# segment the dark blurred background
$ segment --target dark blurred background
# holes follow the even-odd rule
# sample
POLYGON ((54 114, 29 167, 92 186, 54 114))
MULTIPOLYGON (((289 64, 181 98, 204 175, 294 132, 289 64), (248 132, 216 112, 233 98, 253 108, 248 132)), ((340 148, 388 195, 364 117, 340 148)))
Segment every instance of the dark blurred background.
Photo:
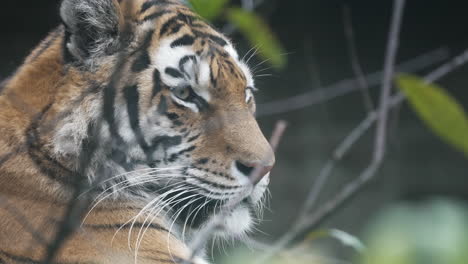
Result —
MULTIPOLYGON (((371 73, 382 69, 393 1, 385 0, 338 1, 328 0, 266 0, 257 10, 269 23, 287 51, 288 66, 282 71, 266 70, 273 76, 258 78, 258 103, 264 103, 315 90, 353 76, 344 30, 342 9, 345 4, 351 12, 358 54, 365 72, 371 73)), ((362 192, 326 222, 324 226, 342 229, 360 237, 370 219, 389 205, 399 202, 417 203, 436 197, 445 197, 466 202, 468 198, 468 165, 464 157, 434 136, 415 115, 405 103, 400 110, 392 113, 388 155, 376 179, 362 192)), ((266 134, 271 131, 276 120, 281 119, 287 120, 290 125, 277 154, 277 165, 272 175, 270 211, 265 214, 265 222, 258 228, 269 235, 259 235, 264 240, 271 240, 285 231, 298 213, 299 208, 321 168, 330 157, 333 150, 340 142, 367 114, 360 92, 354 93, 288 113, 261 117, 259 120, 266 134)), ((402 62, 433 50, 443 47, 453 56, 468 48, 468 1, 410 0, 406 5, 398 61, 402 62)), ((37 43, 53 28, 59 24, 58 11, 59 1, 22 0, 2 2, 0 13, 0 79, 8 77, 37 43)), ((373 134, 372 130, 357 145, 353 150, 339 165, 323 192, 319 205, 336 193, 342 185, 354 179, 369 162, 372 154, 373 134)), ((438 82, 458 99, 464 106, 468 108, 468 67, 461 67, 438 82)), ((239 35, 233 34, 234 39, 242 54, 249 50, 248 45, 239 35)), ((377 102, 379 88, 372 90, 373 100, 377 102)), ((421 75, 436 67, 432 66, 417 74, 421 75)))

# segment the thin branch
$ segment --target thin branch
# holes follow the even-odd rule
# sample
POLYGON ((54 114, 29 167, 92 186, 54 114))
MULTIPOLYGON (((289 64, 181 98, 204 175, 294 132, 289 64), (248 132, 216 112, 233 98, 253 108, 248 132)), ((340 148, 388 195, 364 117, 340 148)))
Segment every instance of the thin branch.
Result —
POLYGON ((260 4, 260 3, 253 0, 241 0, 242 6, 242 8, 248 11, 253 11, 258 4, 260 4))
MULTIPOLYGON (((308 107, 325 102, 350 93, 359 90, 359 86, 355 78, 350 78, 322 88, 326 93, 324 94, 318 89, 287 98, 274 101, 258 105, 258 112, 257 117, 263 117, 290 112, 308 107)), ((443 61, 449 58, 449 53, 447 48, 439 48, 407 61, 397 66, 397 70, 401 72, 418 72, 443 61)), ((383 72, 379 71, 364 76, 370 87, 373 87, 381 83, 383 72)))
POLYGON ((45 238, 43 236, 33 225, 28 219, 29 218, 25 215, 13 204, 4 196, 0 197, 0 208, 4 209, 6 211, 31 235, 34 241, 40 244, 46 244, 47 242, 45 238))
MULTIPOLYGON (((307 214, 300 223, 295 225, 272 246, 261 259, 266 260, 273 254, 286 246, 295 238, 300 234, 304 232, 315 228, 328 216, 334 212, 355 194, 362 189, 375 173, 377 167, 374 163, 364 170, 361 176, 347 185, 330 201, 320 208, 313 214, 307 214)), ((340 145, 335 151, 333 157, 336 162, 342 159, 351 149, 354 145, 370 128, 377 120, 378 114, 376 111, 369 113, 369 114, 350 134, 340 145)), ((428 83, 436 81, 460 67, 468 63, 468 49, 461 54, 455 57, 447 63, 439 67, 427 75, 424 79, 428 83)), ((399 105, 404 101, 405 97, 403 93, 400 92, 389 99, 389 107, 392 108, 399 105)), ((328 178, 332 170, 328 169, 328 163, 322 170, 323 177, 328 178)))
POLYGON ((364 103, 366 108, 369 112, 374 110, 374 104, 371 96, 369 90, 370 88, 365 76, 363 69, 362 69, 357 50, 353 27, 352 23, 351 12, 347 5, 343 5, 342 11, 343 17, 344 30, 347 41, 348 55, 349 53, 352 68, 363 97, 364 103))
POLYGON ((461 54, 457 56, 453 59, 448 62, 431 73, 425 78, 424 78, 426 82, 431 83, 441 78, 450 73, 456 69, 464 65, 465 65, 468 60, 468 49, 461 54))
MULTIPOLYGON (((196 235, 194 240, 191 246, 192 252, 190 258, 184 262, 185 264, 189 263, 203 251, 207 242, 211 239, 216 231, 224 229, 224 221, 240 204, 243 200, 251 194, 254 188, 255 184, 261 176, 262 168, 257 166, 252 173, 249 178, 250 182, 249 188, 244 191, 240 194, 232 199, 225 205, 221 209, 219 213, 212 217, 201 231, 196 235)), ((275 152, 287 127, 287 123, 284 121, 278 121, 270 139, 270 144, 275 152)))
MULTIPOLYGON (((373 166, 369 166, 356 181, 351 182, 350 184, 343 189, 343 193, 336 196, 331 202, 316 213, 319 216, 313 217, 308 217, 307 229, 311 229, 312 227, 317 225, 317 220, 313 220, 322 218, 326 215, 328 211, 334 211, 337 207, 354 193, 361 189, 365 184, 369 174, 374 170, 373 166)), ((354 144, 363 136, 378 119, 378 113, 375 111, 368 114, 368 115, 351 133, 336 150, 334 154, 334 159, 337 161, 341 160, 351 149, 354 144)), ((448 62, 439 67, 424 77, 424 80, 429 83, 435 82, 462 66, 468 64, 468 49, 448 62)), ((388 107, 393 108, 399 105, 404 101, 405 97, 403 93, 399 92, 388 100, 388 107)), ((325 165, 323 170, 327 170, 325 165)))
MULTIPOLYGON (((375 175, 381 164, 383 159, 385 147, 380 145, 385 133, 378 129, 376 146, 374 152, 374 158, 370 165, 356 180, 349 184, 333 199, 320 208, 309 217, 308 213, 318 198, 323 185, 328 178, 335 165, 335 160, 343 155, 343 151, 341 145, 338 149, 339 153, 332 160, 327 163, 322 171, 316 186, 314 186, 301 211, 302 212, 298 219, 291 229, 273 245, 273 247, 262 256, 258 263, 264 263, 277 252, 286 246, 298 235, 312 226, 322 222, 327 216, 333 212, 360 189, 375 175)), ((405 0, 394 0, 394 7, 392 17, 392 22, 390 28, 389 39, 384 68, 384 76, 382 86, 382 94, 379 113, 379 129, 385 129, 387 121, 387 113, 389 109, 391 82, 393 77, 398 44, 399 35, 403 13, 405 0)), ((344 141, 343 146, 351 146, 357 139, 358 133, 352 133, 352 137, 348 138, 344 141)), ((370 127, 370 123, 366 118, 364 125, 358 127, 360 131, 370 127)))
POLYGON ((387 49, 384 70, 384 77, 382 83, 382 88, 378 118, 377 129, 375 140, 374 161, 379 165, 385 156, 386 146, 386 139, 388 119, 389 101, 391 95, 392 81, 394 77, 396 57, 399 43, 399 36, 401 28, 405 0, 394 0, 394 12, 392 17, 391 28, 389 35, 389 43, 387 49))

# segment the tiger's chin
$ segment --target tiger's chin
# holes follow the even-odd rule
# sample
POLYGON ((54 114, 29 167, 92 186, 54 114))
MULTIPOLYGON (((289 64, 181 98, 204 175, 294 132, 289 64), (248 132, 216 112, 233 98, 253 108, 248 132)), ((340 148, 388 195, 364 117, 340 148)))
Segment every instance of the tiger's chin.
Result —
POLYGON ((223 228, 218 231, 215 235, 222 238, 231 238, 229 237, 241 238, 245 236, 249 232, 252 227, 254 223, 252 214, 250 209, 245 205, 241 205, 236 209, 225 219, 223 224, 223 228))
MULTIPOLYGON (((256 206, 252 204, 252 201, 246 201, 243 202, 227 216, 221 226, 215 231, 214 235, 219 238, 231 238, 242 239, 250 230, 254 224, 254 209, 256 206)), ((179 223, 181 230, 187 229, 192 236, 197 235, 199 231, 203 230, 215 214, 219 212, 220 208, 215 205, 221 202, 213 200, 205 205, 206 206, 197 213, 193 213, 195 212, 188 209, 185 213, 185 210, 179 211, 179 223)))

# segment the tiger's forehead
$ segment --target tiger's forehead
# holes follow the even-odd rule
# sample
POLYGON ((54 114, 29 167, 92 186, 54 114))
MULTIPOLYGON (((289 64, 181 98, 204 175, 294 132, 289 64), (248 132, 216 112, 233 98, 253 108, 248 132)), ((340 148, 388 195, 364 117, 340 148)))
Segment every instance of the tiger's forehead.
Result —
POLYGON ((230 41, 212 28, 185 6, 173 1, 172 0, 144 1, 139 12, 138 18, 141 35, 141 48, 146 50, 143 58, 136 59, 139 64, 145 59, 148 67, 158 70, 162 82, 169 87, 178 87, 184 85, 191 85, 197 93, 209 101, 211 98, 212 90, 223 84, 236 84, 238 90, 243 90, 247 87, 254 87, 254 80, 248 67, 241 59, 230 41))

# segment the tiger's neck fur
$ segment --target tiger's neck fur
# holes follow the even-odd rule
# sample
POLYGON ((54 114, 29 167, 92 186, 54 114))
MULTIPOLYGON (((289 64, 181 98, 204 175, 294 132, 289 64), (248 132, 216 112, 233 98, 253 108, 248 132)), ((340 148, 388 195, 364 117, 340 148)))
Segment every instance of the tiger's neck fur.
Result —
MULTIPOLYGON (((61 109, 53 103, 65 97, 74 97, 84 92, 80 90, 72 90, 78 87, 86 87, 83 76, 74 69, 65 67, 63 59, 64 28, 60 27, 50 34, 32 53, 11 79, 7 81, 0 96, 0 155, 2 159, 0 167, 0 216, 0 254, 0 260, 15 264, 17 259, 36 262, 44 258, 48 243, 53 239, 59 222, 67 208, 67 200, 70 196, 71 189, 65 190, 62 182, 50 178, 49 174, 38 169, 38 164, 26 154, 33 155, 31 137, 35 129, 40 130, 39 137, 41 142, 51 142, 54 135, 54 126, 61 109), (43 126, 33 127, 38 119, 44 120, 43 126)), ((133 204, 113 202, 111 207, 104 205, 88 216, 84 227, 88 232, 78 231, 61 250, 58 259, 67 259, 67 256, 81 256, 74 259, 77 263, 90 261, 100 263, 132 263, 135 259, 131 251, 125 250, 127 238, 125 232, 115 233, 112 228, 119 227, 127 231, 130 225, 127 221, 140 209, 133 204), (112 240, 119 246, 115 247, 108 243, 112 240)), ((140 263, 162 263, 187 257, 189 253, 184 244, 167 232, 168 228, 163 220, 153 219, 152 223, 145 227, 149 230, 142 241, 140 263), (153 250, 145 252, 145 247, 153 250)), ((47 144, 41 145, 40 153, 54 159, 53 145, 47 144)), ((135 229, 145 228, 139 224, 137 219, 135 229)), ((135 233, 127 239, 136 240, 135 233)), ((64 162, 72 167, 66 168, 73 171, 73 164, 64 162)), ((206 263, 197 258, 196 263, 206 263)))

